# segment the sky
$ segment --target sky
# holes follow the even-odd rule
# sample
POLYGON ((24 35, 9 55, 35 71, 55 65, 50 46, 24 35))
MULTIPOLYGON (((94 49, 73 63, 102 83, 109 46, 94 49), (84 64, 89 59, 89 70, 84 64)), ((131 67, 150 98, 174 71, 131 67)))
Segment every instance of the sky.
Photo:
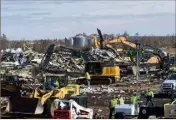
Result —
POLYGON ((11 40, 18 40, 25 39, 29 40, 42 39, 48 39, 71 37, 76 34, 85 32, 87 34, 97 33, 96 29, 99 28, 103 33, 112 34, 123 34, 126 30, 130 35, 134 35, 137 31, 141 35, 160 35, 175 34, 175 1, 111 1, 92 1, 88 0, 86 1, 48 0, 1 0, 1 34, 3 33, 11 40))

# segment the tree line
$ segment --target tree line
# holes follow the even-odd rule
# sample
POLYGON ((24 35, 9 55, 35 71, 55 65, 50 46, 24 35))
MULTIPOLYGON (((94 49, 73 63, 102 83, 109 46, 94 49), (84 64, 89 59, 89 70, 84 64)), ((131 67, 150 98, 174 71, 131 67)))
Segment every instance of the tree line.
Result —
MULTIPOLYGON (((19 47, 23 48, 25 46, 23 46, 24 44, 31 48, 35 51, 41 53, 45 52, 48 47, 50 44, 63 45, 68 46, 65 42, 64 40, 58 39, 49 39, 33 40, 26 40, 12 41, 8 40, 5 34, 2 34, 0 37, 0 50, 8 48, 19 48, 19 47)), ((133 41, 137 40, 141 43, 145 45, 149 45, 155 47, 159 47, 159 48, 163 47, 170 48, 176 48, 176 36, 173 35, 169 36, 138 36, 136 33, 136 36, 130 36, 128 37, 129 41, 135 42, 133 41)), ((104 38, 110 40, 116 38, 114 37, 116 36, 112 35, 103 34, 104 38)), ((86 46, 85 48, 80 47, 76 49, 82 49, 80 50, 87 49, 93 46, 86 46)), ((71 47, 70 45, 69 47, 71 47)))

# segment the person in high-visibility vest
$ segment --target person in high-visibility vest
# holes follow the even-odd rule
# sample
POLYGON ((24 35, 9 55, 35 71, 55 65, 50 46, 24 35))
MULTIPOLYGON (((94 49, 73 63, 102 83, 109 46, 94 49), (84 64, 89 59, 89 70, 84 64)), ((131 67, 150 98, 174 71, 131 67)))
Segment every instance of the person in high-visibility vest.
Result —
POLYGON ((145 93, 146 99, 146 104, 147 106, 150 101, 153 107, 154 105, 152 99, 153 97, 154 99, 154 93, 149 89, 148 88, 146 95, 145 93))
POLYGON ((119 102, 119 104, 124 104, 124 100, 123 96, 119 95, 118 94, 118 99, 117 99, 119 102))
POLYGON ((85 76, 88 84, 88 88, 90 88, 90 80, 91 80, 90 76, 88 72, 87 71, 85 76))
POLYGON ((109 114, 109 119, 113 118, 112 117, 112 115, 115 109, 115 105, 119 104, 119 101, 117 100, 115 95, 114 94, 113 99, 111 99, 109 106, 110 113, 109 114))
POLYGON ((59 88, 59 83, 57 79, 53 81, 55 82, 53 83, 55 88, 59 88))
POLYGON ((137 103, 137 99, 136 94, 132 94, 134 95, 132 96, 130 102, 131 100, 131 104, 136 104, 137 103))
POLYGON ((47 81, 47 85, 49 89, 54 90, 58 88, 59 88, 59 83, 57 79, 53 79, 49 78, 47 81))
POLYGON ((138 109, 136 108, 138 108, 137 103, 137 96, 135 92, 131 97, 131 100, 130 101, 132 105, 135 105, 135 112, 136 114, 138 109))

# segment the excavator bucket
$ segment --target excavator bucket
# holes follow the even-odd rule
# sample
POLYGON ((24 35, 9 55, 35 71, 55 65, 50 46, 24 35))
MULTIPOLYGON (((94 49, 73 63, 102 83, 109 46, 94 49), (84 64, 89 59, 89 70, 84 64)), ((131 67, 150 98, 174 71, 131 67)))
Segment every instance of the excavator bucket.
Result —
POLYGON ((14 114, 12 113, 19 114, 17 113, 22 114, 42 114, 44 110, 44 108, 41 104, 41 103, 40 99, 36 98, 32 98, 18 97, 10 97, 9 100, 9 102, 6 109, 6 112, 10 113, 14 114))

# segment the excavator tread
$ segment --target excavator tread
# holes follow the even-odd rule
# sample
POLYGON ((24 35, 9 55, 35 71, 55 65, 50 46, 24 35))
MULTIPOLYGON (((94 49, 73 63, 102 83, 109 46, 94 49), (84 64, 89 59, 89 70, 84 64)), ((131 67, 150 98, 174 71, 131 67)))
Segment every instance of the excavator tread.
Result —
MULTIPOLYGON (((105 78, 101 77, 103 78, 100 77, 98 78, 91 78, 91 80, 90 84, 93 85, 110 85, 115 84, 116 80, 115 82, 115 78, 111 77, 113 78, 105 78)), ((82 84, 87 85, 87 81, 84 77, 83 79, 78 79, 76 82, 77 84, 82 85, 82 84)))

